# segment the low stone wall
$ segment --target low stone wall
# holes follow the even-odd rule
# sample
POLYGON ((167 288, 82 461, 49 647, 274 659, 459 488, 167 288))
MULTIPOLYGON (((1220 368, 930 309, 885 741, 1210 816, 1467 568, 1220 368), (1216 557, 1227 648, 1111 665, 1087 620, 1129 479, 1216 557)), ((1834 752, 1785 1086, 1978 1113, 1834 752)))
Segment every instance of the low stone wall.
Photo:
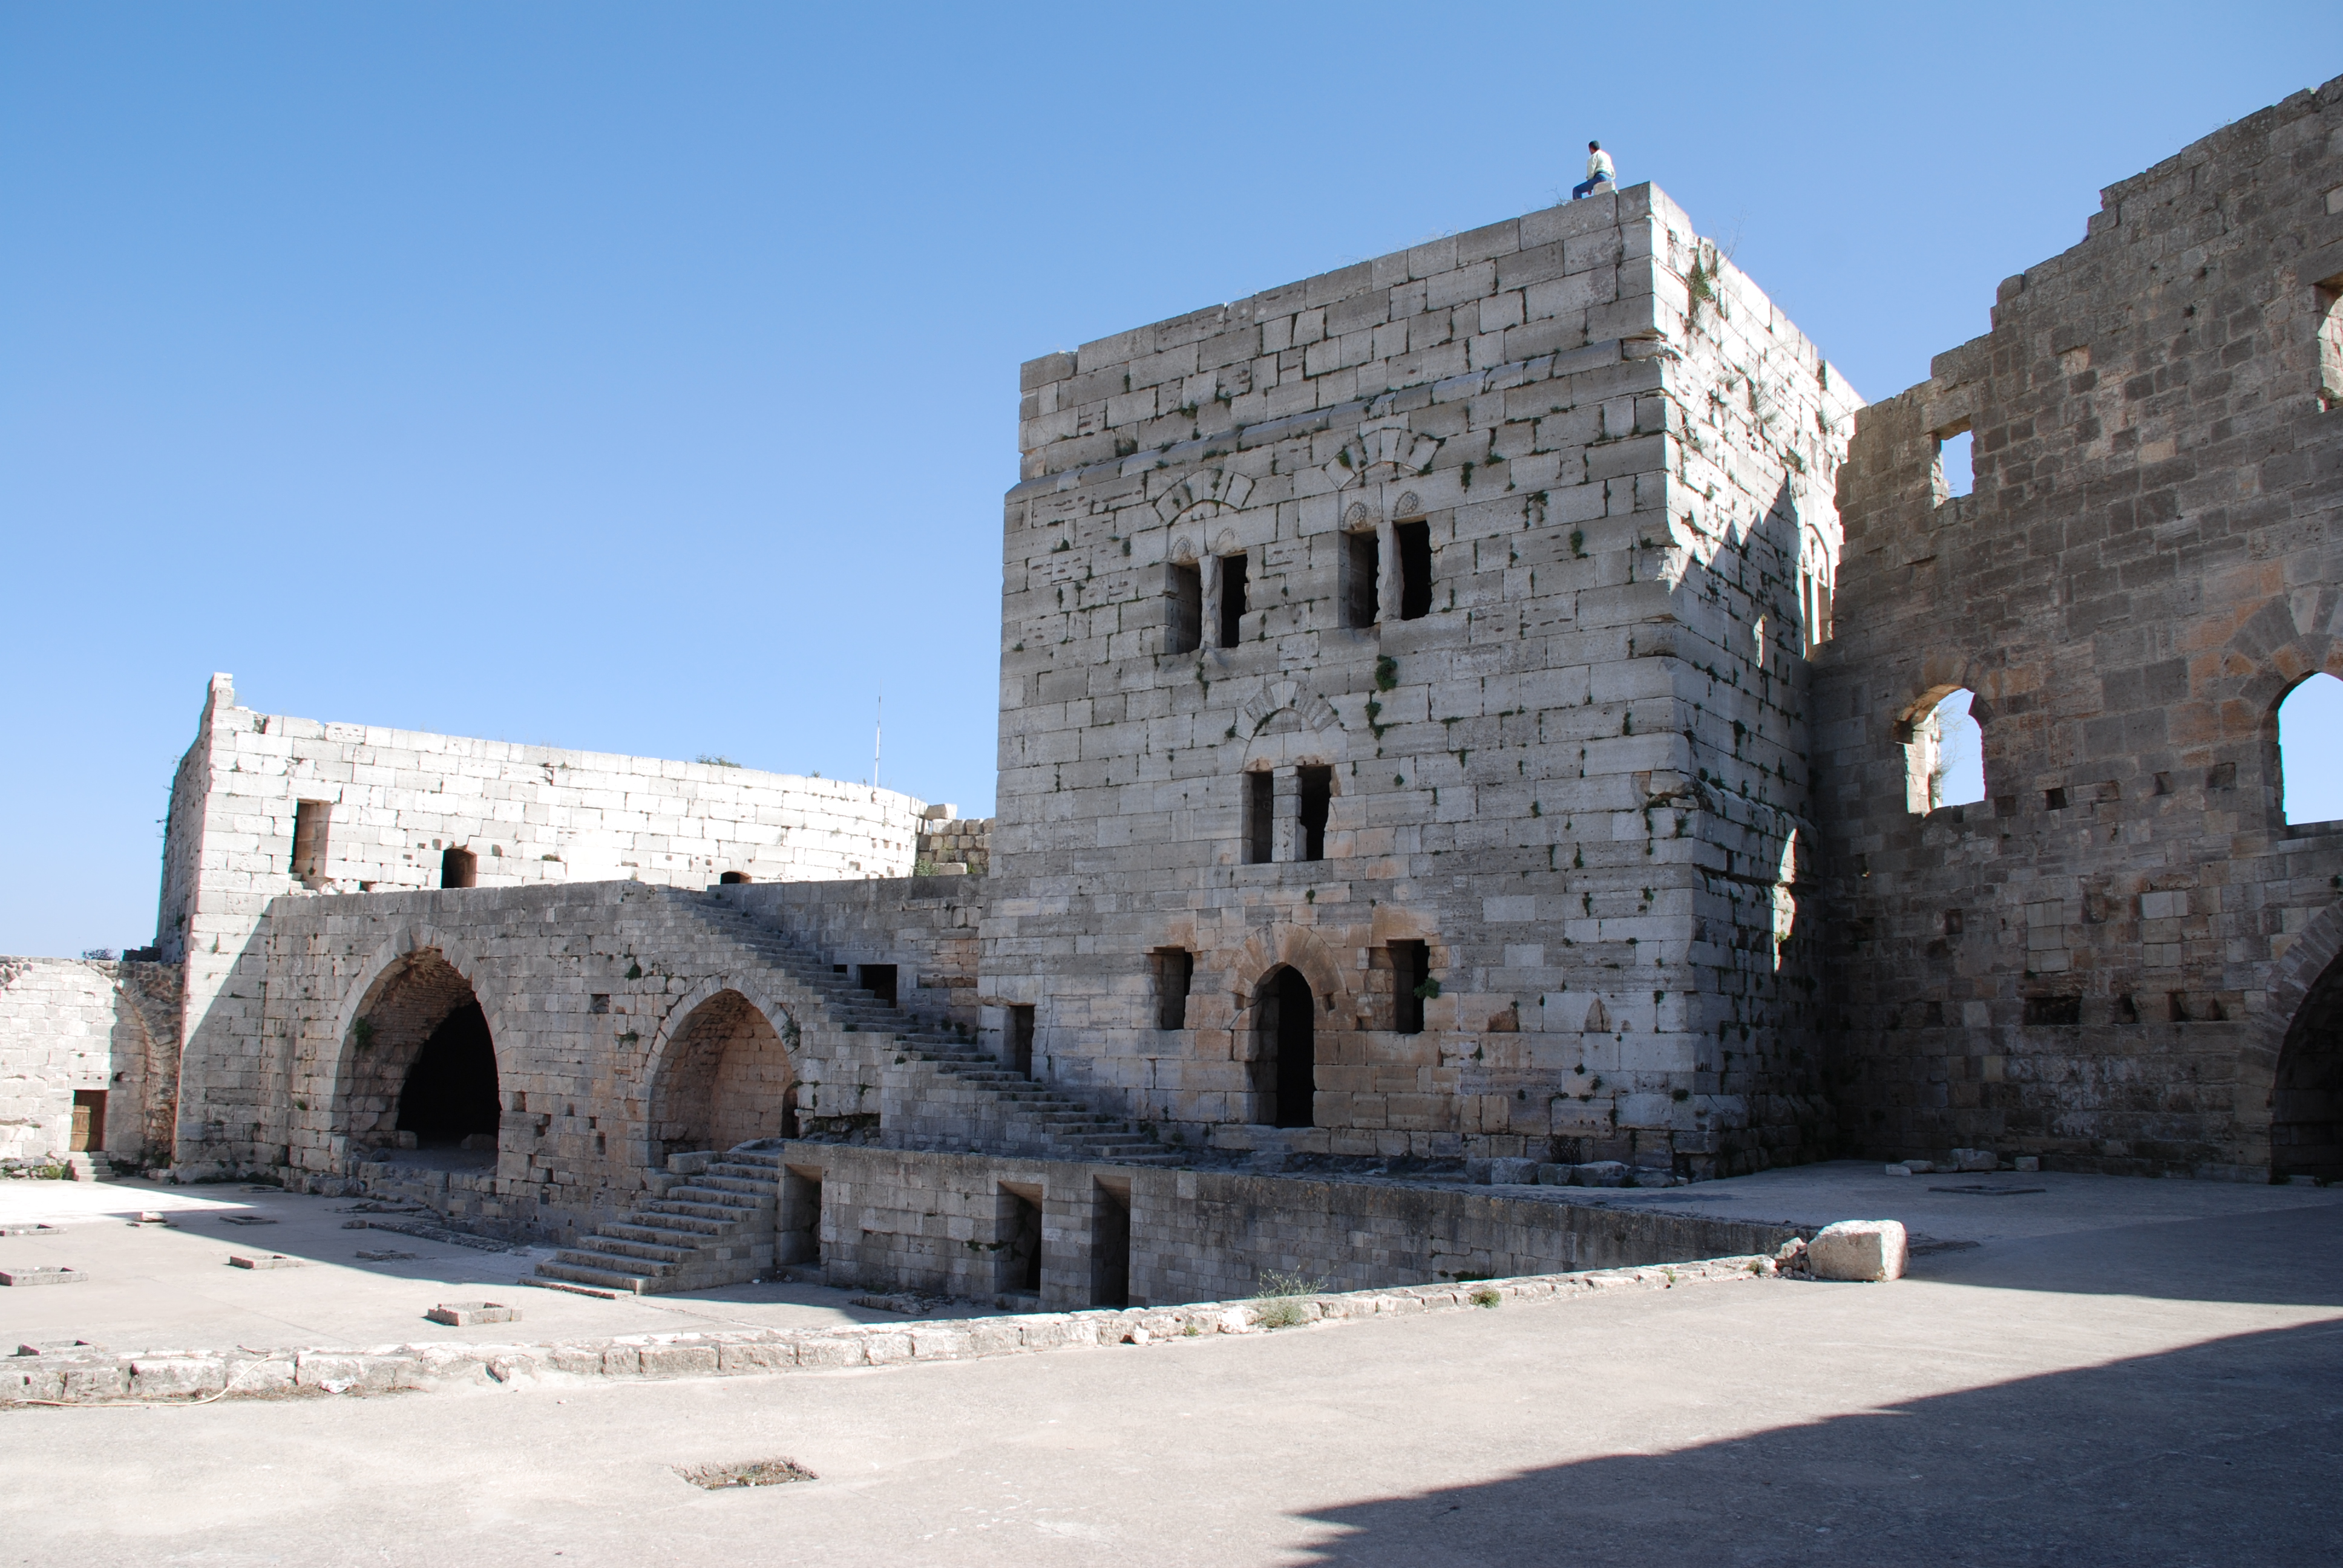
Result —
POLYGON ((1533 1188, 1517 1192, 1432 1182, 1323 1179, 793 1142, 783 1145, 782 1258, 810 1261, 810 1183, 820 1181, 820 1264, 829 1283, 983 1299, 1032 1289, 1022 1239, 1039 1211, 1039 1305, 1052 1308, 1206 1301, 1251 1295, 1270 1272, 1300 1276, 1336 1290, 1362 1290, 1772 1251, 1800 1233, 1792 1228, 1587 1205, 1533 1188))
POLYGON ((1173 1309, 1037 1314, 858 1325, 836 1330, 636 1335, 534 1344, 407 1343, 363 1349, 323 1348, 257 1352, 48 1354, 11 1359, 0 1373, 0 1406, 200 1402, 224 1398, 371 1393, 510 1382, 518 1379, 660 1379, 773 1374, 787 1372, 976 1359, 1080 1347, 1175 1345, 1216 1335, 1257 1333, 1302 1326, 1540 1302, 1583 1300, 1615 1291, 1652 1291, 1768 1279, 1777 1271, 1772 1256, 1745 1256, 1656 1266, 1387 1291, 1206 1303, 1173 1309))

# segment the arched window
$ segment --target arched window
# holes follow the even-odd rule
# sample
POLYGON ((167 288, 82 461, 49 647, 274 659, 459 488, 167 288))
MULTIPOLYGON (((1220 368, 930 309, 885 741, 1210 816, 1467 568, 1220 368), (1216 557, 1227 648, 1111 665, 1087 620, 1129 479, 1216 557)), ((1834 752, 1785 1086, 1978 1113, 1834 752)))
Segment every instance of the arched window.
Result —
POLYGON ((1986 797, 1980 727, 1971 712, 1974 692, 1957 688, 1921 711, 1909 724, 1905 744, 1907 765, 1907 808, 1916 813, 1982 801, 1986 797))
POLYGON ((2343 819, 2343 680, 2321 672, 2298 684, 2280 704, 2278 712, 2282 802, 2288 824, 2323 822, 2343 819))

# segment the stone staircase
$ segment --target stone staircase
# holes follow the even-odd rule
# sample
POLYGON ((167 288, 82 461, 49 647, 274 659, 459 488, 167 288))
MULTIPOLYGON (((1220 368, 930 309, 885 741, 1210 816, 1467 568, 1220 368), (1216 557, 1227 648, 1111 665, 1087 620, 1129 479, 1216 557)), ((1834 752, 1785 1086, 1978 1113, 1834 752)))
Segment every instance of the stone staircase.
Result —
POLYGON ((764 968, 782 973, 837 1029, 874 1039, 910 1067, 883 1119, 882 1141, 890 1146, 968 1150, 1140 1164, 1177 1164, 1181 1157, 1129 1122, 1101 1112, 1005 1065, 947 1022, 920 1019, 869 992, 776 930, 729 904, 719 895, 685 896, 691 913, 756 955, 764 968))
POLYGON ((610 1222, 536 1268, 534 1283, 603 1295, 665 1293, 750 1282, 773 1268, 780 1158, 779 1153, 744 1147, 721 1155, 675 1156, 684 1180, 639 1203, 623 1221, 610 1222))

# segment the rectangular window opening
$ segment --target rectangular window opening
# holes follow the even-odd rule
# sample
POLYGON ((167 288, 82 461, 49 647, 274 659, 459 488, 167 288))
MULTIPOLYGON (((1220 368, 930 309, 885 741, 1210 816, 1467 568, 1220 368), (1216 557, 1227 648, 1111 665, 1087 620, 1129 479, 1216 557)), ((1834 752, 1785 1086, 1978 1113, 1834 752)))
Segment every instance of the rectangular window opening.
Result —
POLYGON ((1195 650, 1201 646, 1202 617, 1202 571, 1197 565, 1173 563, 1167 567, 1165 596, 1166 624, 1164 652, 1174 654, 1195 650))
POLYGON ((1001 1244, 997 1254, 997 1290, 1004 1294, 1039 1295, 1041 1285, 1043 1233, 1041 1189, 1004 1183, 1000 1185, 999 1241, 1001 1244))
POLYGON ((786 1169, 783 1173, 778 1200, 776 1261, 785 1264, 819 1264, 821 1260, 820 1232, 823 1173, 819 1170, 786 1169))
POLYGON ((1006 1010, 1006 1047, 1008 1064, 1018 1073, 1030 1077, 1032 1071, 1035 1032, 1035 1008, 1031 1005, 1011 1005, 1006 1010))
POLYGON ((297 879, 311 881, 326 877, 331 807, 327 801, 297 800, 289 873, 297 879))
POLYGON ((2080 997, 2073 995, 2034 995, 2024 1000, 2024 1023, 2035 1026, 2075 1026, 2080 1023, 2080 997))
POLYGON ((1242 641, 1242 621, 1248 609, 1248 557, 1242 553, 1221 558, 1218 646, 1223 648, 1235 648, 1242 641))
POLYGON ((1158 1029, 1173 1031, 1186 1028, 1187 1002, 1192 982, 1193 954, 1185 949, 1160 949, 1151 954, 1155 987, 1158 1029))
POLYGON ((1242 864, 1265 864, 1272 859, 1273 776, 1264 769, 1243 773, 1242 832, 1242 864))
POLYGON ((897 1001, 898 967, 893 964, 861 964, 857 967, 857 982, 860 988, 870 992, 880 1001, 891 1006, 897 1001))
POLYGON ((1341 535, 1342 543, 1341 598, 1343 608, 1343 626, 1360 629, 1376 625, 1379 616, 1377 578, 1380 564, 1380 547, 1377 536, 1371 531, 1341 535))
POLYGON ((1937 499, 1941 501, 1968 496, 1973 489, 1974 477, 1973 462, 1974 444, 1969 423, 1966 420, 1936 434, 1936 457, 1935 477, 1937 499))
POLYGON ((1406 940, 1389 943, 1394 996, 1393 1029, 1401 1034, 1419 1034, 1424 1030, 1424 992, 1429 978, 1428 943, 1419 940, 1406 940))
POLYGON ((1333 787, 1332 768, 1326 766, 1303 766, 1298 769, 1299 821, 1302 840, 1300 859, 1310 862, 1325 859, 1324 844, 1333 787))
POLYGON ((1433 581, 1432 553, 1428 520, 1400 522, 1394 528, 1401 578, 1400 617, 1403 620, 1420 618, 1428 614, 1432 607, 1433 581))
POLYGON ((1130 1188, 1098 1180, 1093 1182, 1091 1240, 1091 1306, 1117 1310, 1132 1304, 1131 1297, 1131 1232, 1130 1188))
POLYGON ((468 889, 477 885, 477 857, 470 850, 450 847, 443 852, 440 885, 443 889, 468 889))

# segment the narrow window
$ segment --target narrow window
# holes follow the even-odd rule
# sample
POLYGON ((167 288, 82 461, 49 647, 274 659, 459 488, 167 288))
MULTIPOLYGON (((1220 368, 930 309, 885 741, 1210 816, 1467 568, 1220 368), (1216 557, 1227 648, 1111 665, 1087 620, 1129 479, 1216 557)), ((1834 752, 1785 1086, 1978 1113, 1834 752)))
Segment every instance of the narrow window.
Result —
POLYGON ((1242 553, 1221 558, 1219 647, 1225 648, 1238 648, 1242 639, 1242 620, 1248 608, 1248 557, 1242 553))
POLYGON ((1098 1179, 1093 1183, 1091 1238, 1091 1306, 1098 1308, 1120 1309, 1131 1304, 1130 1285, 1131 1253, 1131 1192, 1127 1182, 1113 1186, 1098 1179))
POLYGON ((1298 769, 1299 820, 1302 839, 1300 859, 1312 862, 1325 859, 1324 842, 1333 786, 1332 769, 1327 766, 1302 766, 1298 769))
POLYGON ((1004 1294, 1034 1296, 1041 1291, 1043 1258, 1042 1190, 1039 1187, 1001 1183, 998 1216, 1000 1249, 997 1253, 997 1289, 1004 1294))
POLYGON ((1007 1008, 1006 1041, 1008 1063, 1016 1072, 1030 1077, 1032 1071, 1035 1034, 1035 1008, 1031 1005, 1013 1005, 1007 1008))
POLYGON ((324 879, 328 853, 328 831, 331 806, 325 801, 301 800, 297 802, 289 873, 297 879, 309 880, 324 879))
POLYGON ((467 889, 476 886, 477 858, 470 850, 450 847, 443 854, 440 886, 445 889, 467 889))
POLYGON ((2343 408, 2343 274, 2319 284, 2315 292, 2320 313, 2318 335, 2318 395, 2321 409, 2330 411, 2343 408))
POLYGON ((1164 652, 1173 654, 1195 650, 1201 645, 1202 617, 1202 572, 1198 565, 1175 563, 1168 566, 1165 596, 1166 625, 1164 652))
POLYGON ((1154 977, 1157 1010, 1157 1028, 1172 1031, 1186 1028, 1187 1001, 1192 981, 1193 954, 1185 949, 1160 949, 1151 955, 1154 977))
POLYGON ((1242 864, 1264 864, 1272 859, 1273 777, 1268 770, 1257 770, 1242 774, 1243 795, 1242 810, 1242 864))
POLYGON ((1428 943, 1420 940, 1395 941, 1388 945, 1394 991, 1393 1029, 1401 1034, 1420 1034, 1423 1030, 1425 991, 1429 979, 1428 943))
POLYGON ((2313 675, 2295 687, 2278 709, 2281 800, 2286 822, 2295 824, 2343 820, 2343 680, 2324 673, 2313 675))
POLYGON ((1394 528, 1401 578, 1400 619, 1421 618, 1431 611, 1433 583, 1432 555, 1428 521, 1400 522, 1394 528))
POLYGON ((892 1007, 897 1000, 898 968, 895 964, 861 964, 857 969, 858 984, 881 1001, 892 1007))
POLYGON ((1354 628, 1373 627, 1378 619, 1377 577, 1381 555, 1377 535, 1371 531, 1342 534, 1341 596, 1343 608, 1343 625, 1354 628))
POLYGON ((1981 729, 1970 711, 1975 693, 1959 688, 1926 708, 1920 717, 1907 723, 1903 739, 1907 759, 1907 809, 1917 815, 1944 807, 1971 804, 1986 799, 1981 729))
POLYGON ((1936 434, 1936 454, 1935 489, 1938 501, 1967 496, 1973 489, 1973 441, 1968 422, 1965 420, 1936 434))

